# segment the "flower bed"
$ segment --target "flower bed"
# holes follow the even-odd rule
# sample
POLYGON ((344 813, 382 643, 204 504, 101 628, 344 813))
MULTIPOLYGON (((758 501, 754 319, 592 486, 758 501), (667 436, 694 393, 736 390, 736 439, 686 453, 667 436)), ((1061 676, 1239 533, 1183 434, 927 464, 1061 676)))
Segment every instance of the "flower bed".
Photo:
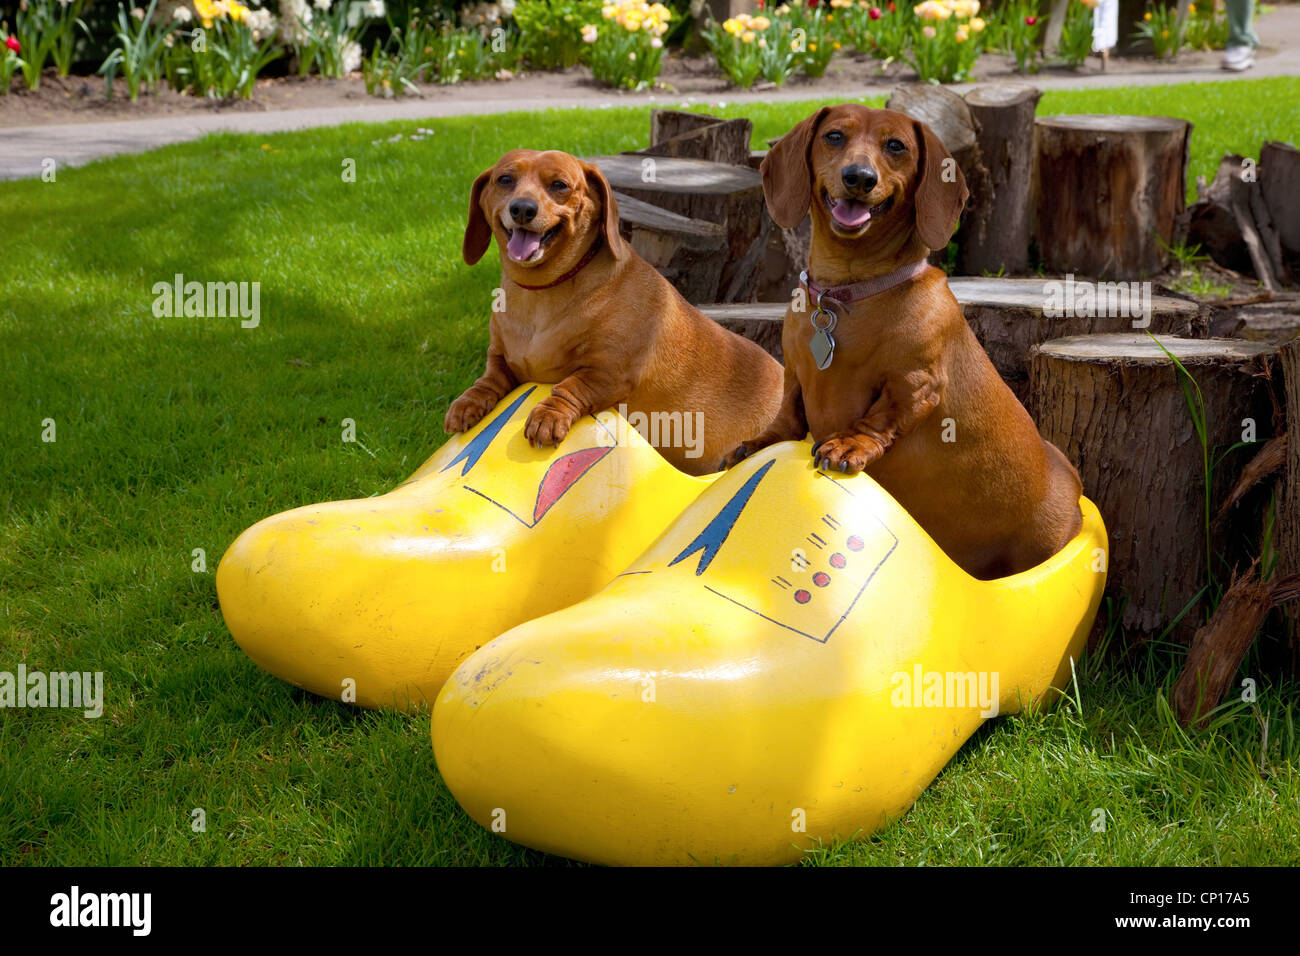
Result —
MULTIPOLYGON (((584 64, 599 83, 615 89, 642 90, 657 85, 666 51, 698 34, 719 72, 738 88, 764 81, 779 86, 796 76, 820 78, 838 56, 871 56, 883 65, 906 63, 922 81, 945 83, 967 80, 983 52, 1004 56, 1022 72, 1035 72, 1045 64, 1077 67, 1091 52, 1093 0, 1068 0, 1059 46, 1049 57, 1042 48, 1049 0, 1002 0, 982 8, 980 0, 921 0, 916 4, 874 0, 794 0, 774 6, 758 0, 754 12, 716 22, 703 6, 697 19, 686 0, 666 4, 641 0, 505 0, 423 12, 402 0, 333 0, 150 0, 147 8, 113 0, 20 0, 13 24, 0 23, 0 95, 16 84, 35 90, 48 66, 65 78, 76 61, 96 63, 108 94, 121 83, 130 99, 167 87, 209 98, 251 98, 258 77, 269 70, 336 78, 362 72, 368 92, 387 97, 418 93, 425 84, 512 77, 522 70, 561 70, 584 64), (90 14, 110 16, 105 27, 88 28, 90 14)), ((1176 5, 1153 1, 1133 29, 1159 59, 1171 59, 1184 49, 1218 49, 1226 42, 1226 19, 1206 5, 1179 18, 1176 5)))

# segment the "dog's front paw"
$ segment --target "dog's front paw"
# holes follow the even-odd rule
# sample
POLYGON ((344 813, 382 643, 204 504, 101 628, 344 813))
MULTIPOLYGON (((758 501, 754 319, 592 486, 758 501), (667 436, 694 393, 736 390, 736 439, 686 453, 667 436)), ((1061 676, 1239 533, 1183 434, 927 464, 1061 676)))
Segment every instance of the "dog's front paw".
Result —
POLYGON ((731 452, 725 456, 719 464, 718 470, 726 470, 733 467, 760 448, 756 442, 751 440, 743 443, 731 452))
POLYGON ((471 429, 489 412, 497 405, 497 399, 481 390, 471 388, 455 400, 450 406, 444 420, 444 430, 450 434, 460 433, 471 429))
POLYGON ((813 451, 813 459, 822 470, 850 474, 855 474, 864 470, 881 457, 885 450, 883 445, 876 439, 862 433, 842 433, 833 436, 816 445, 813 451))
POLYGON ((537 405, 530 414, 525 426, 524 434, 529 443, 537 447, 548 445, 558 445, 565 437, 577 417, 570 408, 554 397, 550 396, 537 405))

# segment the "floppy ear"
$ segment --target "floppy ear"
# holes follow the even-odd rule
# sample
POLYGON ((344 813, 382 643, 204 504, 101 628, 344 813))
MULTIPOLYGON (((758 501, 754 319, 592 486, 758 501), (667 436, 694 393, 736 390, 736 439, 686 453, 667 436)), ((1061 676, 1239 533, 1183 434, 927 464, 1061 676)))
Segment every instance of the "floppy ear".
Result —
POLYGON ((602 171, 595 165, 583 162, 581 164, 588 187, 602 204, 602 213, 603 229, 606 243, 617 260, 624 259, 632 250, 619 231, 619 212, 613 191, 602 171))
POLYGON ((829 107, 823 107, 798 124, 772 147, 762 162, 760 168, 765 199, 772 218, 782 228, 796 228, 808 212, 812 199, 812 174, 810 160, 810 149, 816 130, 829 107))
POLYGON ((918 165, 919 179, 914 198, 917 231, 923 243, 933 251, 945 249, 955 229, 969 194, 963 174, 938 136, 924 123, 914 120, 914 131, 922 152, 918 165))
POLYGON ((480 260, 490 245, 492 237, 492 232, 486 216, 480 205, 481 196, 484 188, 490 180, 492 169, 488 169, 479 175, 473 185, 470 198, 467 224, 463 241, 462 253, 466 264, 473 265, 480 260))

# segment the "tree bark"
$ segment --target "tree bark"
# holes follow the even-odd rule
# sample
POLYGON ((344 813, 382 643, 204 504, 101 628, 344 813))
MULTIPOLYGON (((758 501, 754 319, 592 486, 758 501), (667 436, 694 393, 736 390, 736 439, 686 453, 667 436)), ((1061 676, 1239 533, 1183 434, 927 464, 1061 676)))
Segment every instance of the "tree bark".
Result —
MULTIPOLYGON (((1278 510, 1278 541, 1279 555, 1278 572, 1285 574, 1300 573, 1300 339, 1291 342, 1279 350, 1284 381, 1288 443, 1283 495, 1278 510)), ((1300 610, 1291 607, 1287 614, 1287 632, 1290 643, 1293 673, 1300 658, 1300 610)))
POLYGON ((1034 152, 1026 146, 1033 142, 1035 112, 1041 93, 1032 86, 1008 84, 978 87, 967 94, 965 100, 978 129, 977 138, 983 162, 989 173, 989 189, 980 197, 973 196, 967 208, 958 260, 958 272, 967 275, 1024 273, 1027 269, 1033 219, 1031 201, 1034 152))
POLYGON ((1036 233, 1039 249, 1048 271, 1083 275, 1103 279, 1141 279, 1157 274, 1167 266, 1166 247, 1176 242, 1176 227, 1185 205, 1186 173, 1191 126, 1183 120, 1166 117, 1090 115, 1040 117, 1036 121, 1038 204, 1036 233))
MULTIPOLYGON (((1207 497, 1203 452, 1174 362, 1145 333, 1074 336, 1034 347, 1031 370, 1036 419, 1042 436, 1060 448, 1079 469, 1085 493, 1097 504, 1110 537, 1108 595, 1124 605, 1121 624, 1136 637, 1152 636, 1171 624, 1198 595, 1207 580, 1207 497)), ((1193 376, 1203 397, 1210 457, 1243 439, 1243 420, 1254 420, 1259 442, 1271 438, 1272 407, 1266 374, 1272 346, 1227 339, 1188 340, 1170 337, 1160 340, 1193 376)), ((1220 576, 1235 553, 1231 545, 1246 533, 1252 540, 1258 537, 1258 514, 1239 508, 1210 538, 1211 571, 1220 576)), ((1215 472, 1210 502, 1220 501, 1244 460, 1230 456, 1215 472)), ((1201 609, 1193 606, 1174 635, 1185 641, 1205 617, 1201 609)))
POLYGON ((1300 150, 1291 144, 1267 141, 1261 148, 1259 176, 1264 202, 1269 211, 1283 249, 1293 259, 1300 258, 1300 150))

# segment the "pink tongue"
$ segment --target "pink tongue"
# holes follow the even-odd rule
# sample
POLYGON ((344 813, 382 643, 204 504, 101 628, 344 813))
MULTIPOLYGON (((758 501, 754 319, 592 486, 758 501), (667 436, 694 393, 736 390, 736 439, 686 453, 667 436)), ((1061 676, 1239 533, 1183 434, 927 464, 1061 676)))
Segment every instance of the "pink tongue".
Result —
POLYGON ((848 199, 834 200, 831 211, 834 218, 842 225, 849 227, 856 227, 860 226, 871 218, 870 207, 864 203, 848 199))
POLYGON ((520 228, 515 228, 512 233, 508 242, 507 251, 511 258, 517 261, 524 261, 530 258, 540 246, 541 234, 520 228))

